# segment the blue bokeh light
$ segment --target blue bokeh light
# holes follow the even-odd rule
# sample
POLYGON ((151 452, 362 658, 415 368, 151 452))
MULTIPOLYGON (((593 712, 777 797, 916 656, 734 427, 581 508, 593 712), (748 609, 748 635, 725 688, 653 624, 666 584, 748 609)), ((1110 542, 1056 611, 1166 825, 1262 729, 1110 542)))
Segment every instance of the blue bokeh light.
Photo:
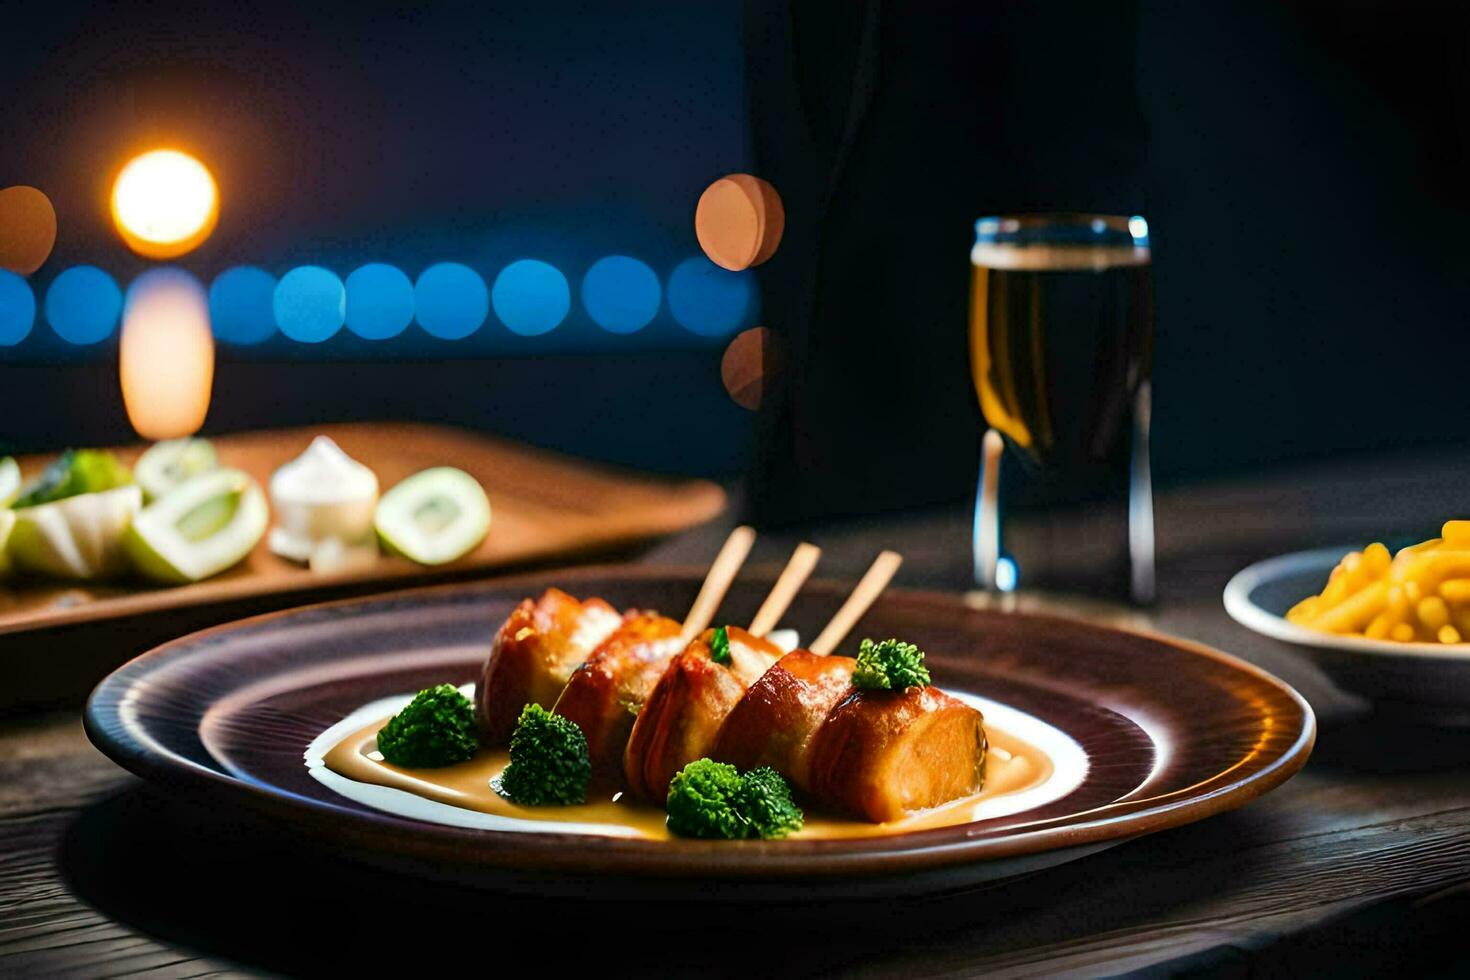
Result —
POLYGON ((699 255, 680 262, 669 276, 667 294, 670 311, 676 321, 691 332, 704 337, 720 337, 732 333, 742 325, 748 313, 753 297, 751 273, 726 271, 699 255))
POLYGON ((82 346, 98 343, 110 337, 116 328, 122 307, 122 293, 115 281, 105 272, 93 266, 75 266, 64 271, 50 284, 45 301, 45 316, 56 334, 71 344, 82 346))
POLYGON ((539 260, 523 259, 509 264, 496 278, 491 295, 496 315, 512 332, 524 336, 537 336, 551 331, 564 320, 570 309, 570 288, 565 276, 555 267, 539 260))
POLYGON ((441 339, 458 340, 473 334, 486 319, 489 309, 489 296, 483 279, 473 270, 459 263, 443 262, 429 267, 421 273, 414 287, 414 298, 418 322, 426 332, 441 339))
POLYGON ((1015 561, 1007 556, 1003 556, 998 559, 995 570, 995 583, 998 590, 1004 592, 1012 592, 1016 589, 1019 577, 1019 570, 1015 561))
POLYGON ((316 266, 302 266, 290 270, 276 286, 273 298, 273 309, 276 321, 282 333, 294 340, 305 343, 319 343, 332 337, 345 323, 346 290, 339 277, 327 269, 316 266))
POLYGON ((208 297, 211 322, 214 334, 222 341, 242 346, 262 343, 276 333, 277 328, 274 310, 274 295, 277 283, 275 277, 263 269, 250 266, 241 266, 229 269, 219 275, 210 286, 208 297))
POLYGON ((23 277, 7 270, 0 269, 0 346, 13 346, 25 339, 31 331, 34 323, 36 308, 34 295, 29 284, 23 277))
POLYGON ((369 263, 353 271, 346 279, 346 326, 356 335, 368 340, 385 340, 402 333, 415 316, 415 292, 413 284, 406 274, 394 266, 382 263, 369 263))
POLYGON ((590 317, 600 326, 613 334, 630 334, 642 329, 657 315, 662 296, 661 284, 656 274, 648 265, 632 257, 614 255, 601 258, 589 268, 582 282, 582 302, 590 317))
POLYGON ((141 273, 128 285, 124 297, 124 321, 128 311, 137 300, 156 290, 165 290, 175 295, 192 294, 204 304, 206 294, 203 286, 193 274, 177 266, 155 266, 141 273))

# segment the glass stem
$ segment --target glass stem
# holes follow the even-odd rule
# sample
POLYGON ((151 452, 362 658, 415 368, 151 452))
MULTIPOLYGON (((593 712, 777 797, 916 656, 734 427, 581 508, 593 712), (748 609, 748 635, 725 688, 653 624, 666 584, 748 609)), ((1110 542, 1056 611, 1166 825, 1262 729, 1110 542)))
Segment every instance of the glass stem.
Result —
POLYGON ((1140 385, 1135 398, 1130 473, 1128 524, 1131 591, 1133 602, 1140 604, 1152 603, 1156 593, 1154 514, 1150 463, 1151 383, 1145 379, 1140 385))
POLYGON ((972 544, 975 582, 982 588, 989 591, 997 591, 997 572, 1000 555, 1000 519, 998 495, 1001 459, 1004 446, 1003 439, 995 429, 988 429, 982 439, 981 449, 980 472, 978 480, 972 537, 972 544))

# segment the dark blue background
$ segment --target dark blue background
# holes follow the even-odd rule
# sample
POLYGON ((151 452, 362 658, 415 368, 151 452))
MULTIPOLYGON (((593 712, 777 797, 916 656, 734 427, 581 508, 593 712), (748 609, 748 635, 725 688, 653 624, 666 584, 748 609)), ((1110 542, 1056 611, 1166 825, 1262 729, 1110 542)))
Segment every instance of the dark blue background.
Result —
MULTIPOLYGON (((582 272, 601 254, 637 255, 662 275, 697 249, 689 220, 699 192, 716 175, 753 166, 767 114, 752 106, 751 89, 790 100, 803 124, 820 130, 824 109, 803 102, 801 81, 770 53, 766 29, 787 15, 783 3, 711 3, 386 5, 30 4, 8 13, 0 50, 0 184, 36 183, 56 202, 62 231, 54 257, 32 280, 38 292, 66 265, 95 262, 124 283, 146 265, 126 252, 107 224, 106 195, 113 169, 133 152, 167 141, 194 149, 215 168, 226 197, 214 238, 180 263, 206 280, 229 265, 323 263, 343 275, 365 261, 391 261, 412 274, 443 258, 471 263, 485 276, 526 255, 557 263, 573 283, 572 316, 544 338, 516 338, 492 319, 468 341, 438 342, 414 326, 398 339, 371 344, 345 333, 315 348, 278 340, 250 350, 223 347, 210 431, 351 417, 420 417, 478 426, 592 455, 668 471, 735 472, 745 464, 752 419, 728 401, 717 375, 722 341, 696 338, 663 312, 645 332, 620 338, 592 325, 575 297, 582 272)), ((778 330, 805 269, 818 262, 852 289, 854 318, 827 325, 829 353, 878 366, 932 424, 898 444, 870 438, 867 464, 917 466, 918 498, 966 494, 979 424, 962 356, 966 242, 975 212, 1080 204, 1069 189, 1105 169, 1116 149, 1085 120, 1128 119, 1119 142, 1138 151, 1141 166, 1114 198, 1151 218, 1157 270, 1156 472, 1166 482, 1328 454, 1427 444, 1464 448, 1470 408, 1467 247, 1467 11, 1452 3, 1140 2, 1115 4, 883 5, 885 48, 879 93, 900 92, 863 134, 873 167, 845 208, 848 252, 795 243, 765 268, 761 318, 778 330)), ((111 344, 69 350, 40 322, 31 340, 0 352, 0 444, 25 449, 126 439, 111 344)), ((812 5, 814 24, 830 19, 833 51, 850 41, 840 4, 812 5)), ((821 205, 798 187, 782 187, 794 217, 821 205)), ((820 64, 840 93, 847 64, 820 64)))

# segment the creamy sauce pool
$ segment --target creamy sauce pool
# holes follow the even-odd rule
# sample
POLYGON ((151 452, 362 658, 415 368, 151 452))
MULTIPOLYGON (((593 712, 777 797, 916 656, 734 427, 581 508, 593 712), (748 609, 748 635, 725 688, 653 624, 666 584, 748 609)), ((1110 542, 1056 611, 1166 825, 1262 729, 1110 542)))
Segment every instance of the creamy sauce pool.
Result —
MULTIPOLYGON (((328 769, 350 780, 402 790, 443 804, 505 817, 597 825, 627 829, 647 838, 669 839, 663 809, 632 799, 604 799, 577 806, 524 808, 495 793, 489 783, 509 764, 506 750, 481 749, 474 758, 456 765, 433 769, 404 769, 385 762, 376 750, 376 734, 390 720, 386 717, 348 735, 328 751, 322 760, 328 769)), ((888 823, 877 824, 808 812, 804 827, 794 838, 833 838, 887 835, 973 822, 977 807, 988 800, 1038 787, 1052 775, 1053 765, 1046 753, 1030 743, 987 723, 986 781, 980 793, 888 823)))

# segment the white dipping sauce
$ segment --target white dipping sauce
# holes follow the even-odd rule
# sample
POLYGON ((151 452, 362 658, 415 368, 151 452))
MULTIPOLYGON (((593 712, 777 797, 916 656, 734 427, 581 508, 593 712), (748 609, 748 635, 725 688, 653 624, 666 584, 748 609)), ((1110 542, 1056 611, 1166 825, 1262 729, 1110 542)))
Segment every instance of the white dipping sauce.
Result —
POLYGON ((278 524, 270 533, 271 551, 294 561, 307 562, 321 545, 328 543, 355 544, 371 539, 379 488, 377 476, 367 467, 351 458, 329 437, 317 436, 301 456, 277 469, 270 480, 270 496, 278 524))

